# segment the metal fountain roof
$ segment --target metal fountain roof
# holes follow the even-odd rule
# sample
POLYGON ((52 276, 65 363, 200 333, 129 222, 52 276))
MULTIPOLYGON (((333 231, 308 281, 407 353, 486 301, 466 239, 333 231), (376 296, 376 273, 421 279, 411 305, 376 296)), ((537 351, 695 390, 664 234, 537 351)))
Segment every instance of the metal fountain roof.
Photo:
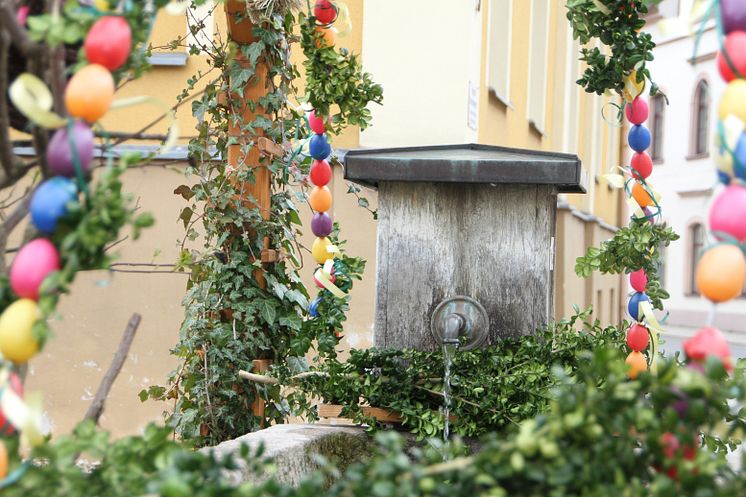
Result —
POLYGON ((344 156, 345 178, 358 183, 376 187, 381 181, 406 182, 482 183, 489 184, 533 184, 556 185, 561 193, 585 193, 581 163, 577 155, 474 144, 430 146, 381 149, 361 149, 348 151, 344 156))

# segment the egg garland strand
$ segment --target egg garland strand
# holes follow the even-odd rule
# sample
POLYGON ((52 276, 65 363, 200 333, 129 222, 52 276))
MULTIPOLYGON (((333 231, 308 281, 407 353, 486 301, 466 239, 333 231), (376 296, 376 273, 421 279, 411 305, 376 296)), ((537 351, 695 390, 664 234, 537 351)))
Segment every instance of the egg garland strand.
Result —
MULTIPOLYGON (((43 235, 52 235, 58 230, 60 222, 68 213, 71 205, 78 201, 79 191, 88 192, 87 181, 94 155, 94 136, 91 126, 108 112, 113 100, 115 85, 111 72, 123 66, 129 57, 132 43, 131 28, 124 17, 108 15, 98 19, 87 34, 84 44, 84 51, 89 63, 75 73, 65 87, 64 104, 69 117, 65 120, 49 111, 46 102, 51 100, 51 95, 42 81, 21 75, 19 88, 34 84, 35 92, 12 91, 10 100, 22 99, 16 107, 38 126, 56 129, 48 144, 46 155, 49 171, 55 175, 41 183, 32 194, 29 210, 33 226, 43 235)), ((4 364, 0 371, 0 435, 8 436, 19 432, 32 445, 41 442, 40 413, 23 401, 23 386, 14 369, 25 364, 38 353, 43 344, 35 334, 34 327, 44 316, 38 302, 44 292, 44 284, 52 274, 61 269, 61 257, 57 247, 47 237, 37 237, 21 247, 9 269, 9 285, 17 298, 0 315, 0 354, 4 364)), ((12 484, 22 476, 27 466, 22 465, 9 475, 7 446, 0 439, 0 489, 12 484)))

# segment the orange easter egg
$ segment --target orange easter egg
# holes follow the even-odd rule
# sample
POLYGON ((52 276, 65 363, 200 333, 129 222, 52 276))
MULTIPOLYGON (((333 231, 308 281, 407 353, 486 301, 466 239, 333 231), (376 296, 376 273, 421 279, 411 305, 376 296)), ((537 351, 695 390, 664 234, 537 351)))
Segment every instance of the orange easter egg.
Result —
POLYGON ((320 26, 315 27, 316 33, 316 43, 318 48, 331 47, 335 46, 336 40, 336 35, 331 27, 328 28, 320 26))
POLYGON ((65 93, 65 104, 68 112, 71 116, 84 119, 91 124, 101 118, 110 108, 115 90, 114 80, 108 69, 98 64, 90 64, 79 71, 72 77, 67 86, 65 93))
POLYGON ((635 200, 638 204, 642 208, 648 207, 654 205, 653 199, 650 195, 640 183, 635 183, 632 189, 632 195, 635 200))
POLYGON ((322 187, 315 187, 313 188, 309 197, 309 202, 312 209, 317 212, 326 212, 332 207, 332 195, 328 187, 324 186, 322 187))
POLYGON ((628 356, 625 361, 628 366, 628 370, 627 374, 631 379, 635 379, 640 374, 648 369, 647 361, 645 357, 642 353, 637 351, 632 351, 628 356))
POLYGON ((706 252, 699 261, 696 273, 697 286, 701 294, 713 302, 718 303, 727 301, 739 296, 742 292, 746 281, 746 259, 740 249, 733 245, 720 245, 706 252))

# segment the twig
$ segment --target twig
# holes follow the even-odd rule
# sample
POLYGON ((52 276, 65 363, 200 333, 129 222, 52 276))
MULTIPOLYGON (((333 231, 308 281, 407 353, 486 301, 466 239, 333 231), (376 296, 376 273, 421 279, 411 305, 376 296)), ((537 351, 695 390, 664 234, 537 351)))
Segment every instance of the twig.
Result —
POLYGON ((10 138, 9 110, 7 100, 5 96, 8 90, 8 54, 10 46, 9 36, 4 30, 0 30, 0 95, 3 95, 0 99, 0 162, 6 177, 11 176, 13 167, 15 162, 14 158, 12 142, 10 138))
POLYGON ((114 382, 121 371, 127 357, 136 333, 141 321, 141 315, 135 312, 130 319, 122 337, 121 341, 111 364, 101 383, 92 403, 87 411, 83 420, 92 420, 98 424, 99 419, 104 410, 106 400, 114 382))
POLYGON ((40 54, 43 50, 43 45, 34 42, 29 38, 25 29, 16 22, 16 14, 10 1, 0 1, 0 23, 9 34, 15 47, 28 57, 32 57, 40 54))

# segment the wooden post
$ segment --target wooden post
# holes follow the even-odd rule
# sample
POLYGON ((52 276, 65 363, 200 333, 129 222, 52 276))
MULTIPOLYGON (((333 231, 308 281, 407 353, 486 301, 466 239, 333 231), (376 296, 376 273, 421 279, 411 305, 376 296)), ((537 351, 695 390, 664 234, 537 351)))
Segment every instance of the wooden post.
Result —
MULTIPOLYGON (((248 205, 258 207, 265 221, 269 219, 271 208, 271 174, 268 168, 260 164, 261 150, 256 144, 245 154, 241 149, 240 139, 242 132, 239 125, 229 122, 229 136, 238 138, 239 143, 229 146, 227 152, 228 167, 235 171, 245 167, 254 168, 255 183, 245 182, 240 186, 241 196, 236 200, 246 202, 248 205)), ((267 94, 268 83, 267 79, 268 69, 265 63, 260 59, 255 68, 255 74, 245 86, 241 94, 232 96, 227 103, 238 111, 243 116, 243 123, 249 123, 255 120, 258 116, 265 115, 265 109, 257 104, 252 112, 248 102, 258 102, 260 98, 267 94)), ((257 40, 253 33, 254 25, 246 14, 246 1, 228 0, 225 4, 229 36, 232 41, 240 45, 250 44, 257 40)), ((244 57, 239 49, 234 60, 243 67, 250 68, 250 61, 244 57)), ((266 288, 266 281, 262 270, 258 269, 253 273, 261 288, 266 288)), ((263 252, 269 251, 269 239, 265 237, 264 241, 263 252)), ((255 136, 257 142, 261 137, 255 136)))

